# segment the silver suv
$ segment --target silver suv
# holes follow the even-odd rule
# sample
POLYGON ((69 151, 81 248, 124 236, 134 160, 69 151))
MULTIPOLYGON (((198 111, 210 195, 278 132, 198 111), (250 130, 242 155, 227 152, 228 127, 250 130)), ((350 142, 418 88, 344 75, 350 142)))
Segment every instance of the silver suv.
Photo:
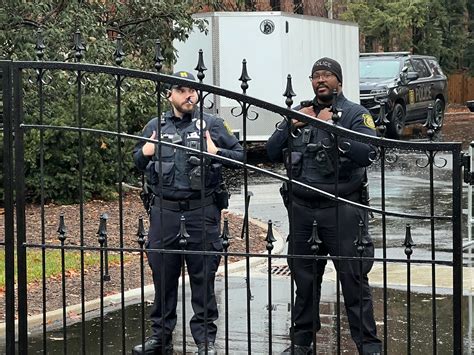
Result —
POLYGON ((381 103, 385 102, 386 116, 389 121, 387 125, 387 138, 399 138, 406 124, 426 121, 430 104, 433 109, 434 122, 440 128, 443 123, 445 109, 447 101, 447 78, 442 71, 435 57, 422 55, 412 55, 408 52, 386 52, 382 53, 360 53, 360 103, 369 110, 376 119, 379 115, 381 103))

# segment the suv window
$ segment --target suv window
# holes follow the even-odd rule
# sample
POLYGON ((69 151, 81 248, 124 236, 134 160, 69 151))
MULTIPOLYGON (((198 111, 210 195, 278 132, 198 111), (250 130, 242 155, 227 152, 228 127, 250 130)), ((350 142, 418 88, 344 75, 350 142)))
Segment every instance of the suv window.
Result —
POLYGON ((436 60, 432 59, 428 59, 427 61, 429 66, 431 69, 434 75, 444 75, 444 74, 441 68, 437 62, 436 60))
POLYGON ((383 78, 387 78, 387 79, 395 77, 399 74, 400 70, 400 64, 398 60, 360 60, 360 78, 366 79, 383 78))
POLYGON ((408 68, 408 72, 413 72, 416 70, 413 67, 413 66, 410 60, 406 60, 404 64, 405 65, 403 66, 408 68))
POLYGON ((420 78, 428 77, 432 75, 431 74, 427 67, 422 59, 412 59, 414 69, 418 74, 420 78))

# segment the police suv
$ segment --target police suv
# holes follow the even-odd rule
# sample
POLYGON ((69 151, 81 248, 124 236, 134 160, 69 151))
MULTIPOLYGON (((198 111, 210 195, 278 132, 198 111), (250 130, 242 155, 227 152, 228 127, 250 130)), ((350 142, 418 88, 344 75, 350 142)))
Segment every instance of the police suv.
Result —
POLYGON ((406 124, 417 122, 423 122, 427 119, 428 109, 431 105, 434 123, 442 127, 447 98, 447 78, 442 71, 435 57, 422 55, 413 55, 408 52, 385 52, 381 53, 360 53, 360 103, 369 110, 376 120, 379 116, 381 105, 384 106, 385 115, 388 120, 386 136, 390 138, 399 138, 406 124))

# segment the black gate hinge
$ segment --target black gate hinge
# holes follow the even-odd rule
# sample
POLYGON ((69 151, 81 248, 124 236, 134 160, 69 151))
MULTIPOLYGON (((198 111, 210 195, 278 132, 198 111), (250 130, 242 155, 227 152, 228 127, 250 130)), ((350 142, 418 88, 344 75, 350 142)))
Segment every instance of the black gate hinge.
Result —
POLYGON ((461 164, 464 168, 464 181, 465 183, 470 185, 474 185, 474 173, 471 169, 471 156, 467 154, 463 153, 462 152, 461 160, 461 164))

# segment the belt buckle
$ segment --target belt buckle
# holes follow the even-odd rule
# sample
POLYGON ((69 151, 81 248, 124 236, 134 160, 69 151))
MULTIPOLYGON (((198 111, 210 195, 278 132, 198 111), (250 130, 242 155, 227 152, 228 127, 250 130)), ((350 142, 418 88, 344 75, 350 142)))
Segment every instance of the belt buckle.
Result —
POLYGON ((180 210, 189 210, 189 200, 182 200, 178 201, 179 206, 180 210))

